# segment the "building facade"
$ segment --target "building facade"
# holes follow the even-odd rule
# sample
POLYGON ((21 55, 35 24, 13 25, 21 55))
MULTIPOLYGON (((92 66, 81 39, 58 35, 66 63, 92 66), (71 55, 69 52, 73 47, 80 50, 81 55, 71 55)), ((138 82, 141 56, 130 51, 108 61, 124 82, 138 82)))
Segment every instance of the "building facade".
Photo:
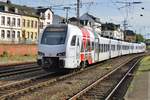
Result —
POLYGON ((37 8, 36 11, 37 16, 38 15, 40 19, 39 20, 39 27, 41 33, 44 28, 45 27, 50 24, 52 24, 53 20, 53 13, 50 8, 37 8))
POLYGON ((26 15, 22 16, 21 17, 22 21, 22 25, 21 29, 22 33, 21 40, 22 38, 22 42, 29 43, 36 43, 38 38, 38 32, 39 32, 38 28, 38 24, 39 18, 37 17, 38 18, 30 16, 24 16, 26 15))
POLYGON ((83 26, 87 26, 91 27, 99 34, 101 34, 101 24, 103 23, 100 22, 100 18, 94 16, 88 13, 83 14, 80 18, 80 22, 83 26))
POLYGON ((102 24, 102 34, 101 35, 105 37, 111 38, 119 40, 124 40, 124 32, 121 30, 120 25, 117 25, 113 23, 104 23, 106 24, 102 24))
POLYGON ((21 15, 17 14, 9 13, 3 11, 1 12, 0 13, 0 42, 3 43, 18 43, 20 40, 22 32, 21 31, 21 15))
POLYGON ((31 44, 33 43, 37 43, 38 37, 40 33, 44 28, 46 26, 50 24, 52 24, 53 20, 53 13, 50 8, 40 8, 36 9, 31 7, 17 5, 10 2, 1 2, 0 0, 0 43, 27 43, 31 44))
POLYGON ((128 42, 136 42, 136 33, 135 33, 131 30, 125 30, 124 33, 124 40, 128 42))

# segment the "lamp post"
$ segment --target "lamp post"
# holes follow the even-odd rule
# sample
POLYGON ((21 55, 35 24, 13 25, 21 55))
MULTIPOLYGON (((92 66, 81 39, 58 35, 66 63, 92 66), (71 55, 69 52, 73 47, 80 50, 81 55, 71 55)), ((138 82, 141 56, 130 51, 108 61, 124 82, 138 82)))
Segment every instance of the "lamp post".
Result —
POLYGON ((77 26, 81 25, 80 24, 80 18, 79 20, 80 12, 80 7, 79 9, 80 5, 80 0, 77 0, 77 26))

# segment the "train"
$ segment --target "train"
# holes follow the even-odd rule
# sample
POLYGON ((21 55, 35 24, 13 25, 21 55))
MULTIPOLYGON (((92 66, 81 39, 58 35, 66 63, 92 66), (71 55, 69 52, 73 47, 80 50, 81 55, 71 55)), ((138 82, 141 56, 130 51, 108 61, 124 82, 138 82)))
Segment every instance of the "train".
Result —
POLYGON ((119 56, 136 53, 140 53, 145 52, 147 46, 143 43, 133 43, 127 42, 120 40, 116 40, 111 38, 107 38, 103 37, 97 33, 92 29, 87 27, 80 27, 69 24, 60 24, 58 25, 50 25, 46 26, 41 34, 40 33, 38 44, 38 54, 37 61, 38 65, 42 66, 43 69, 59 68, 68 69, 84 68, 88 65, 102 61, 113 58, 119 56))

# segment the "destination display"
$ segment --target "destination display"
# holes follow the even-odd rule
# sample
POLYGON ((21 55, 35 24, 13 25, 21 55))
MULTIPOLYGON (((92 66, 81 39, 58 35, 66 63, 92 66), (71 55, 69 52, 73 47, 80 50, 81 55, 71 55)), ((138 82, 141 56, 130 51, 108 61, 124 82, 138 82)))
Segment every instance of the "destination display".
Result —
POLYGON ((48 27, 48 29, 47 27, 45 31, 52 32, 58 32, 62 31, 62 32, 66 31, 66 28, 64 27, 48 27))

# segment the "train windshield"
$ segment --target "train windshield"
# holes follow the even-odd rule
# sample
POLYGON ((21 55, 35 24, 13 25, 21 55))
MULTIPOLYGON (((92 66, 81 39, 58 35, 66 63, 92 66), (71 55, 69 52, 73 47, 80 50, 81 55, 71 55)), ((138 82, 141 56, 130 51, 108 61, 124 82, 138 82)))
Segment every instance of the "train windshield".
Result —
POLYGON ((54 45, 64 44, 65 42, 67 31, 67 27, 47 27, 44 32, 42 37, 41 44, 54 45))

